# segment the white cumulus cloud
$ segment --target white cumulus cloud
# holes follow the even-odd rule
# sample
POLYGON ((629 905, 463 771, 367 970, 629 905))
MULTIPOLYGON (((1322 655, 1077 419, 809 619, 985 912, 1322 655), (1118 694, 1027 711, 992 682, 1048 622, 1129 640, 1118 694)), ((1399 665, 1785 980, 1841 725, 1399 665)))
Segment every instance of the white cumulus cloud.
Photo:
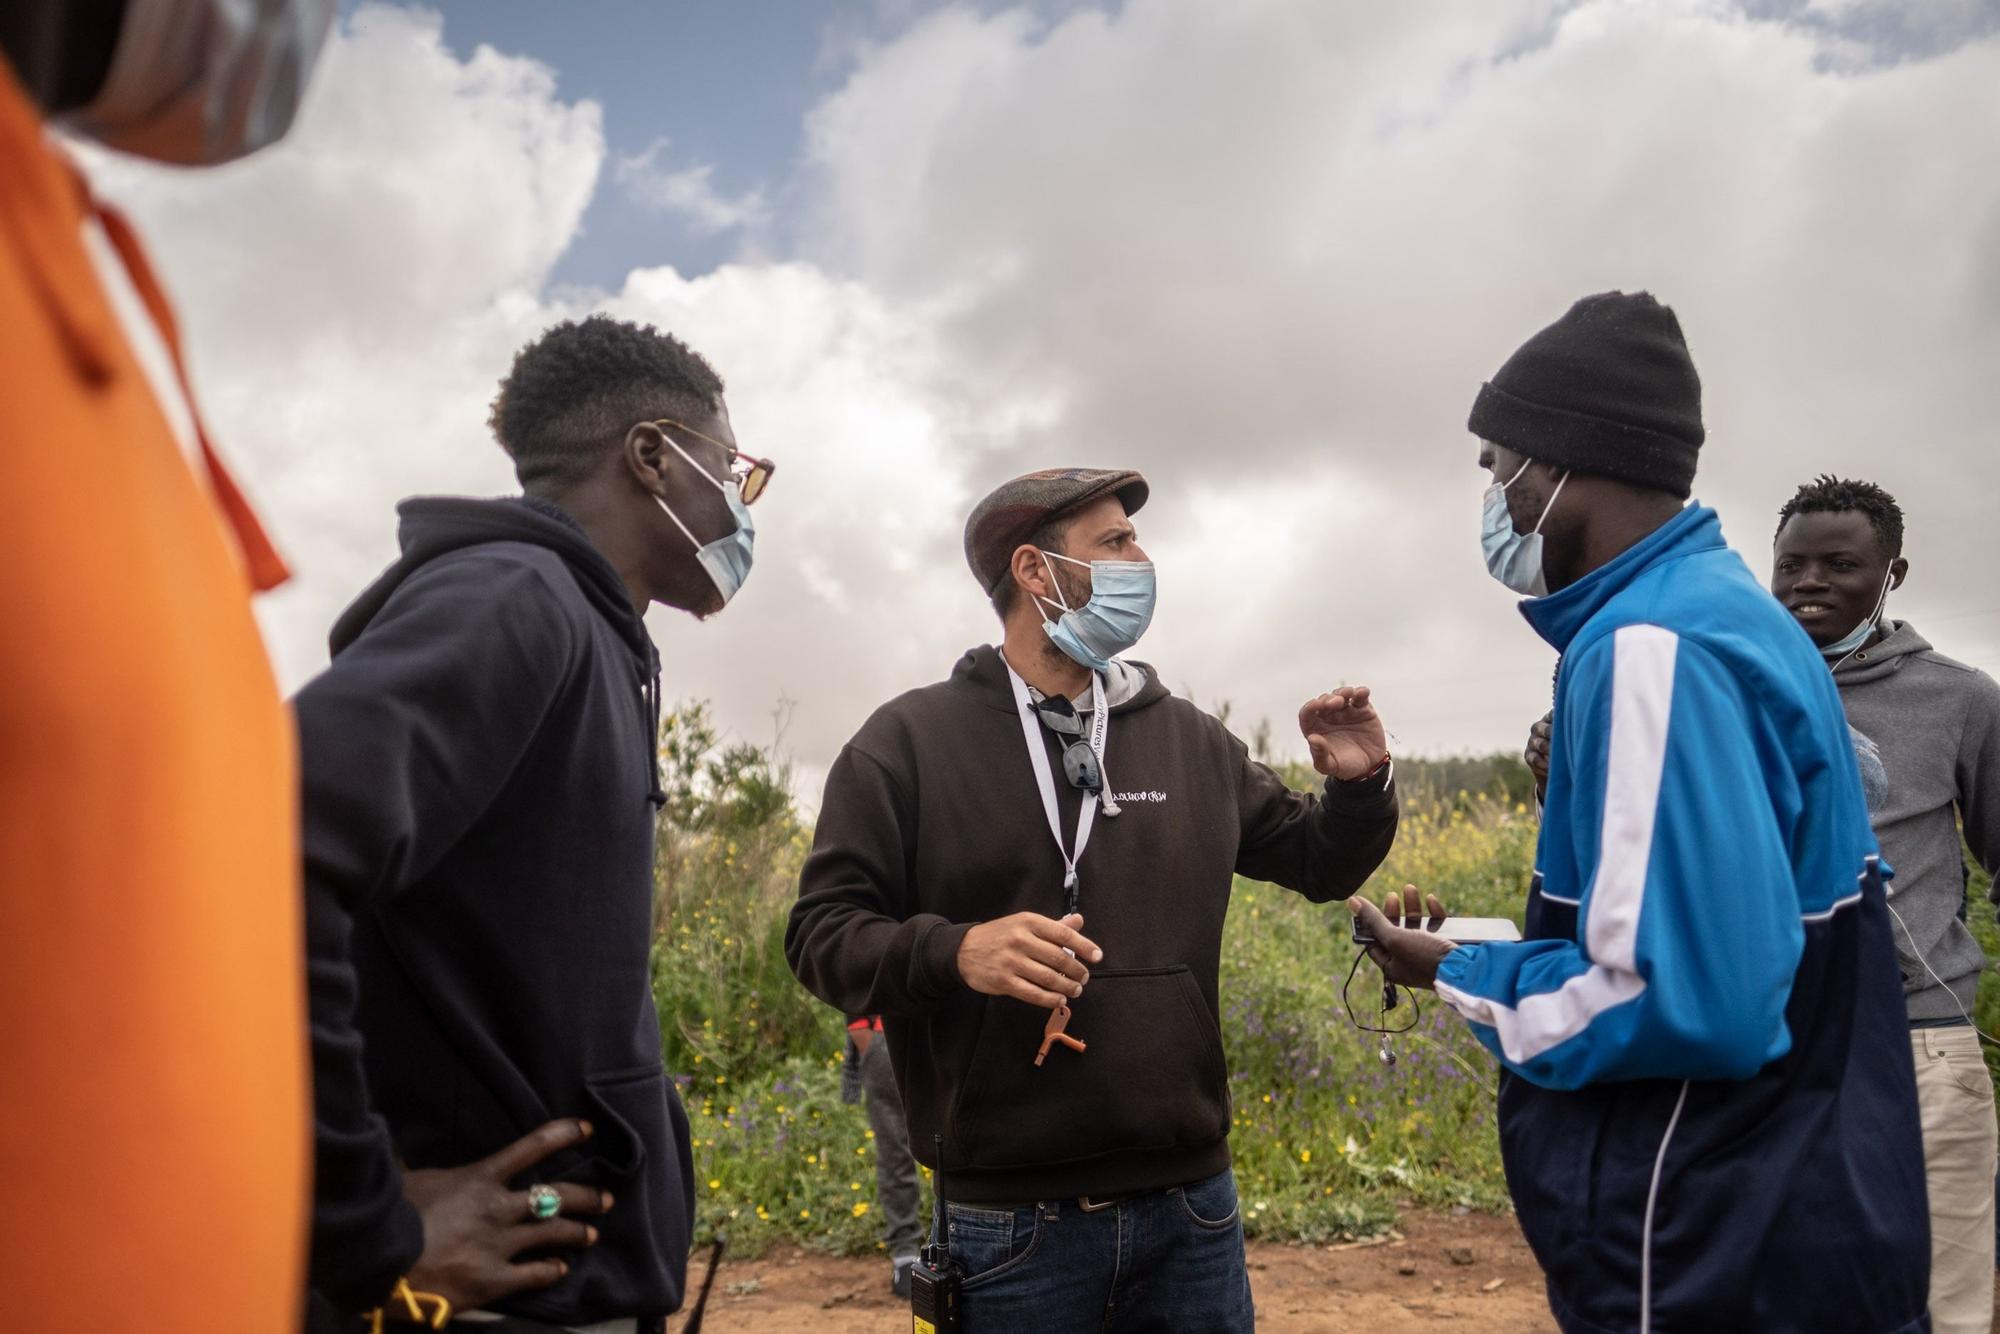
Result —
MULTIPOLYGON (((512 480, 483 418, 514 350, 552 321, 601 309, 675 330, 715 361, 744 447, 781 463, 759 521, 757 572, 728 613, 705 624, 656 612, 672 695, 711 697, 730 729, 761 739, 779 700, 791 701, 789 741, 810 777, 883 699, 937 676, 996 628, 958 550, 963 517, 981 492, 1014 472, 1057 463, 1136 465, 1155 481, 1141 534, 1161 567, 1162 610, 1142 651, 1174 685, 1286 730, 1298 700, 1337 681, 1369 681, 1407 751, 1513 745, 1546 705, 1550 661, 1475 556, 1481 476, 1463 422, 1475 389, 1521 341, 1588 291, 1648 288, 1678 308, 1704 379, 1710 435, 1698 488, 1761 576, 1775 510, 1795 484, 1825 469, 1873 478, 1899 494, 1910 514, 1911 586, 1893 604, 1951 653, 2000 669, 2000 601, 1992 593, 1992 368, 2000 352, 2000 41, 1975 29, 1919 58, 1857 59, 1856 4, 1746 11, 1726 3, 1497 0, 1419 6, 1133 1, 1048 19, 946 8, 855 54, 848 80, 808 118, 797 216, 774 218, 763 196, 719 196, 707 171, 655 152, 610 164, 616 185, 711 228, 798 236, 791 252, 685 277, 667 253, 610 292, 549 291, 547 280, 608 166, 599 108, 563 97, 533 53, 448 52, 434 16, 373 4, 345 19, 293 140, 225 171, 176 175, 94 158, 99 183, 132 206, 185 313, 207 412, 301 573, 264 611, 288 683, 322 662, 325 627, 394 550, 392 504, 413 491, 501 492, 512 480)), ((667 123, 625 137, 670 141, 667 123)))
POLYGON ((1165 606, 1145 646, 1170 675, 1279 720, 1296 698, 1333 680, 1369 680, 1410 746, 1512 745, 1547 702, 1551 659, 1480 570, 1474 540, 1482 484, 1463 422, 1477 386, 1527 336, 1590 291, 1650 289, 1678 308, 1704 379, 1710 436, 1697 486, 1761 577, 1775 511, 1795 485, 1826 469, 1878 479, 1906 502, 1916 574, 1895 605, 1952 651, 2000 667, 2000 601, 1990 593, 1991 370, 2000 343, 2000 130, 2000 42, 1985 36, 1924 59, 1851 61, 1851 38, 1801 16, 1757 17, 1716 0, 1372 6, 1278 2, 1210 7, 1137 0, 1046 24, 1022 12, 941 11, 870 55, 809 123, 818 199, 812 254, 894 296, 953 293, 945 355, 988 394, 1010 384, 1059 401, 1061 412, 980 467, 981 478, 1055 460, 1143 466, 1157 483, 1141 534, 1174 558, 1162 567, 1165 606))
POLYGON ((644 208, 681 217, 698 233, 712 234, 766 226, 771 217, 761 191, 753 190, 733 197, 722 194, 713 186, 714 163, 702 163, 673 169, 661 161, 671 145, 665 140, 658 140, 642 153, 618 156, 613 163, 613 179, 626 194, 644 208))

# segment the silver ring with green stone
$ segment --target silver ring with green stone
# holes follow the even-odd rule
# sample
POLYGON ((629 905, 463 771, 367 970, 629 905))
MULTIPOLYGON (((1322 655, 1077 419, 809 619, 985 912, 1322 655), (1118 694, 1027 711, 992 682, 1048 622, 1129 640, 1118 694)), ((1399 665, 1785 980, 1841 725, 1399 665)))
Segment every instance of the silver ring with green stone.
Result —
POLYGON ((535 1185, 529 1189, 527 1196, 530 1213, 536 1220, 545 1221, 555 1218, 561 1210, 561 1197, 555 1189, 547 1185, 535 1185))

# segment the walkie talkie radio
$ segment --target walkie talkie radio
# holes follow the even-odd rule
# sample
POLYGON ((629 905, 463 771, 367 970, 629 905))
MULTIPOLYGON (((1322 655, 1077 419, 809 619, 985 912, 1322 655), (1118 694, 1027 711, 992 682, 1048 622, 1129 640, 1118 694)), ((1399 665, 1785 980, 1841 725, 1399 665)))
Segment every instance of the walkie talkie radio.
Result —
POLYGON ((933 1177, 937 1186, 939 1225, 932 1243, 924 1248, 912 1272, 911 1303, 914 1334, 961 1334, 959 1303, 961 1276, 949 1250, 949 1220, 943 1184, 941 1135, 934 1134, 934 1160, 938 1165, 933 1177))

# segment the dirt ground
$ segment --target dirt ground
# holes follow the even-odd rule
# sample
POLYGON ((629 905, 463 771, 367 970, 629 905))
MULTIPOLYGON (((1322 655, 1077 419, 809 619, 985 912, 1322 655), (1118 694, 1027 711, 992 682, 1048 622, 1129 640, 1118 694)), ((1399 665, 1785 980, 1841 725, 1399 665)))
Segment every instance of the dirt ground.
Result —
MULTIPOLYGON (((1539 1334, 1556 1329, 1547 1312, 1539 1271, 1512 1218, 1409 1211, 1398 1232, 1379 1242, 1316 1247, 1253 1243, 1247 1251, 1260 1331, 1276 1334, 1353 1330, 1389 1334, 1454 1327, 1490 1334, 1539 1334)), ((837 1259, 793 1249, 773 1252, 755 1261, 724 1262, 711 1296, 706 1329, 728 1331, 809 1331, 813 1334, 900 1334, 910 1328, 910 1315, 888 1292, 886 1259, 837 1259)))

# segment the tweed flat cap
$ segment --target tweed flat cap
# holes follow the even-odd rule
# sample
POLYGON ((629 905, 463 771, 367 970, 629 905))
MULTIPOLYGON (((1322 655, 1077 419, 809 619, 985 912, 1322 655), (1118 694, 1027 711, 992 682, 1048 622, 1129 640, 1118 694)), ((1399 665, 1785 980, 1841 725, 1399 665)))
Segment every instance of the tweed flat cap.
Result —
POLYGON ((1045 523, 1080 508, 1106 494, 1116 494, 1128 515, 1135 513, 1148 501, 1149 485, 1138 471, 1077 468, 1039 470, 1008 481, 981 500, 967 521, 964 538, 966 561, 983 589, 989 596, 1005 577, 1014 551, 1045 523))

